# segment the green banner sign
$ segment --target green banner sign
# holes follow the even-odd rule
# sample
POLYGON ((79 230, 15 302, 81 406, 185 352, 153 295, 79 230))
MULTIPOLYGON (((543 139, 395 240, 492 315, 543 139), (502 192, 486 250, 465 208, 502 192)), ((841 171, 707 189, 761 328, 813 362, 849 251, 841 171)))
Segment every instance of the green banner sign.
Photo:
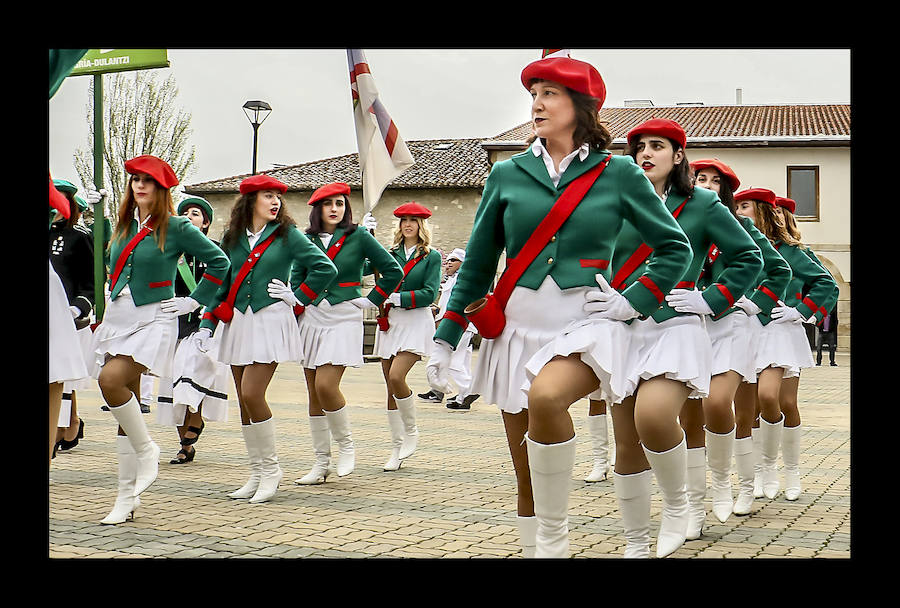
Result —
POLYGON ((167 49, 91 49, 85 54, 72 71, 70 76, 97 74, 113 72, 166 67, 170 66, 167 56, 167 49))

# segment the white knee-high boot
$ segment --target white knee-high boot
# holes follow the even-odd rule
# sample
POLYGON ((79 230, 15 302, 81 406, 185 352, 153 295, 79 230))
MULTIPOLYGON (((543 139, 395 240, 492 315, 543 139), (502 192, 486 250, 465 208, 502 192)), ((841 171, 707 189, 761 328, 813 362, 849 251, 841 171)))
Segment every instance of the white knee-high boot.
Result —
POLYGON ((770 499, 775 499, 780 489, 780 481, 777 469, 777 459, 781 442, 784 417, 782 413, 777 423, 770 423, 760 416, 761 466, 761 473, 764 495, 770 499))
POLYGON ((109 405, 110 411, 126 434, 135 452, 137 460, 137 467, 134 494, 137 496, 147 489, 155 480, 158 474, 160 448, 151 438, 148 432, 136 397, 132 394, 131 398, 126 403, 115 407, 109 405))
POLYGON ((598 415, 589 415, 587 421, 590 437, 594 461, 591 473, 586 477, 584 481, 589 482, 598 482, 607 479, 609 468, 610 468, 608 454, 609 449, 608 430, 608 419, 605 413, 598 415))
POLYGON ((415 395, 411 392, 409 396, 402 398, 394 396, 404 427, 404 436, 398 457, 402 460, 410 456, 415 451, 417 444, 418 433, 416 421, 415 395))
POLYGON ((689 508, 688 526, 686 532, 686 540, 698 539, 701 535, 706 515, 705 503, 706 491, 706 472, 707 458, 705 446, 696 448, 687 448, 686 453, 687 466, 686 475, 686 492, 689 508))
POLYGON ((801 492, 801 486, 799 466, 800 461, 802 428, 798 425, 794 427, 783 427, 782 432, 782 457, 784 466, 785 488, 784 493, 787 500, 792 501, 797 500, 801 492))
POLYGON ((522 558, 535 558, 537 523, 536 516, 521 516, 517 515, 517 523, 520 539, 520 544, 522 548, 522 558))
POLYGON ((735 468, 738 478, 738 494, 733 506, 733 513, 737 515, 746 515, 751 512, 754 499, 754 479, 755 457, 753 440, 750 436, 734 440, 734 452, 735 468))
POLYGON ((650 558, 650 534, 651 473, 649 469, 638 473, 624 475, 613 472, 614 487, 626 540, 626 545, 623 558, 650 558))
POLYGON ((262 460, 257 439, 257 430, 252 423, 241 426, 241 430, 247 451, 250 471, 250 476, 244 486, 233 492, 227 495, 233 499, 248 499, 252 497, 258 489, 260 478, 260 468, 262 460))
POLYGON ((140 499, 136 496, 134 492, 137 469, 137 456, 128 438, 124 436, 116 436, 116 448, 118 459, 118 494, 112 510, 100 523, 105 524, 118 524, 134 518, 134 512, 140 503, 140 499))
POLYGON ((753 448, 754 462, 753 498, 760 498, 764 497, 762 478, 761 451, 762 451, 761 440, 761 436, 758 427, 751 429, 751 435, 753 448))
POLYGON ((355 453, 348 412, 348 408, 345 406, 340 409, 335 411, 325 411, 325 413, 332 436, 338 445, 339 449, 337 468, 337 473, 339 477, 345 476, 353 472, 355 465, 355 453))
POLYGON ((402 461, 399 457, 400 450, 403 443, 404 435, 404 425, 399 410, 387 410, 388 419, 391 436, 392 453, 389 459, 383 466, 383 470, 388 471, 395 471, 400 468, 402 461))
POLYGON ((674 447, 663 452, 655 452, 642 446, 654 474, 663 499, 663 507, 657 541, 656 557, 665 557, 682 546, 686 538, 689 510, 686 489, 687 454, 686 441, 683 437, 680 443, 674 447))
POLYGON ((329 468, 331 456, 331 432, 329 428, 329 422, 326 416, 309 416, 311 438, 315 457, 315 462, 311 470, 304 476, 294 482, 300 485, 317 485, 325 482, 329 473, 329 468))
POLYGON ((525 436, 537 524, 535 558, 564 558, 569 556, 568 525, 568 500, 576 449, 576 437, 558 444, 540 444, 525 436))
POLYGON ((707 452, 708 467, 710 471, 710 491, 712 498, 712 511, 716 518, 722 523, 726 522, 733 510, 733 501, 731 477, 731 465, 734 446, 735 427, 726 434, 713 433, 707 428, 705 432, 707 452))
POLYGON ((276 451, 274 418, 270 418, 264 421, 251 424, 256 428, 259 453, 261 458, 260 469, 260 479, 258 488, 249 502, 254 503, 266 502, 274 496, 277 491, 278 485, 283 475, 283 471, 279 465, 276 451))

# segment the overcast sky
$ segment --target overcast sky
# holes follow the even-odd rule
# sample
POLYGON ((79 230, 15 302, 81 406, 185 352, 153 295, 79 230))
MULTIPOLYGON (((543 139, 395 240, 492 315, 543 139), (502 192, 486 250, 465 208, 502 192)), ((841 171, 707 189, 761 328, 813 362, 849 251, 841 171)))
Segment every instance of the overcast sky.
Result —
MULTIPOLYGON (((192 142, 198 155, 194 172, 181 183, 195 183, 251 172, 253 130, 241 107, 248 100, 266 100, 274 109, 259 131, 258 171, 272 169, 275 164, 289 165, 357 152, 345 48, 327 49, 169 49, 170 68, 152 70, 164 78, 174 74, 179 91, 177 104, 192 115, 192 142)), ((705 49, 700 50, 572 49, 572 57, 592 63, 601 73, 607 88, 606 107, 623 107, 625 100, 649 99, 658 107, 684 102, 702 102, 706 105, 733 105, 736 100, 736 89, 741 88, 744 105, 850 103, 850 51, 846 49, 705 49)), ((452 138, 489 138, 529 120, 530 97, 518 79, 523 66, 540 57, 541 49, 441 49, 411 50, 363 49, 383 102, 405 140, 452 138)), ((90 76, 68 77, 49 103, 50 174, 79 183, 72 158, 76 148, 89 148, 87 110, 90 76)))

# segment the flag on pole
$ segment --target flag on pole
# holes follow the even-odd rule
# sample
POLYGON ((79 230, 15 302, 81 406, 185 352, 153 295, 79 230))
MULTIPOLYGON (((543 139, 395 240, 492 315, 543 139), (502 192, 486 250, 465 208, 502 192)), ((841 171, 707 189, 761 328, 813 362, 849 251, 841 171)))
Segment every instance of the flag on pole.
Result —
POLYGON ((570 49, 542 49, 542 58, 553 57, 570 57, 570 49))
POLYGON ((364 206, 366 212, 371 211, 378 202, 386 186, 415 162, 405 142, 400 135, 396 126, 381 101, 366 59, 362 49, 347 49, 355 125, 362 176, 364 206))

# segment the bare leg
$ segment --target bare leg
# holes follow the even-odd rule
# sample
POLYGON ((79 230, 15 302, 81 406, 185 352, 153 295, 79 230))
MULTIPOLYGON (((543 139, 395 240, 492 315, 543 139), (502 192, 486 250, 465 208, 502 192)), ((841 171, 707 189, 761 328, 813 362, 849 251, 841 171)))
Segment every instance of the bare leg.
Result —
POLYGON ((317 403, 320 409, 331 412, 339 410, 346 404, 346 400, 340 390, 340 384, 345 368, 344 366, 322 365, 314 371, 315 385, 315 389, 317 396, 317 403))
POLYGON ((781 418, 781 411, 779 398, 783 375, 783 369, 779 367, 769 367, 759 372, 757 384, 757 397, 760 416, 770 423, 777 423, 781 418))
MULTIPOLYGON (((135 362, 130 356, 119 355, 109 359, 102 368, 98 378, 98 382, 103 398, 110 407, 117 407, 127 402, 133 396, 140 402, 140 385, 141 375, 146 371, 146 367, 135 362)), ((124 431, 120 426, 117 434, 124 436, 124 431)))
POLYGON ((385 380, 387 395, 386 405, 388 410, 396 410, 397 408, 393 395, 389 380, 391 367, 393 361, 395 357, 391 357, 390 359, 382 359, 381 362, 383 376, 385 380))
POLYGON ((49 467, 54 446, 56 442, 57 427, 63 389, 63 383, 59 382, 55 383, 49 383, 49 438, 48 467, 49 467))
MULTIPOLYGON (((401 398, 406 397, 412 394, 412 390, 406 382, 407 375, 415 363, 421 360, 420 356, 410 352, 405 351, 401 351, 391 360, 389 372, 387 376, 387 380, 389 388, 393 395, 401 398)), ((390 409, 396 409, 396 403, 394 403, 394 408, 388 407, 390 409)))
POLYGON ((556 357, 544 365, 532 383, 529 393, 529 422, 528 435, 533 441, 544 444, 553 444, 567 441, 575 436, 574 427, 568 409, 571 404, 598 389, 600 384, 596 376, 589 366, 583 363, 577 355, 570 355, 566 357, 556 357))
POLYGON ((616 450, 615 472, 621 475, 630 475, 651 469, 650 465, 642 448, 635 423, 635 397, 631 396, 612 407, 612 412, 616 450))
POLYGON ((241 376, 239 392, 239 403, 242 409, 242 423, 244 419, 244 411, 246 411, 248 421, 254 423, 263 422, 271 418, 272 414, 265 397, 267 388, 276 370, 278 363, 254 363, 244 367, 241 376))
POLYGON ((528 428, 528 410, 527 408, 516 414, 502 412, 502 417, 505 429, 510 453, 515 472, 517 484, 517 515, 527 517, 534 516, 534 506, 530 474, 524 436, 528 428))
POLYGON ((682 406, 679 416, 679 422, 685 434, 688 449, 705 447, 704 419, 704 409, 700 399, 687 399, 682 406))
POLYGON ((607 407, 605 401, 601 400, 597 400, 589 399, 589 415, 592 416, 606 414, 607 412, 607 407))
POLYGON ((723 434, 730 432, 735 425, 735 414, 732 407, 738 387, 741 383, 741 375, 732 370, 711 377, 709 397, 703 399, 703 409, 707 428, 714 433, 723 434))
POLYGON ((801 425, 801 419, 798 404, 798 396, 800 377, 786 378, 782 380, 781 386, 779 392, 779 402, 780 408, 784 416, 784 427, 795 427, 801 425))
POLYGON ((660 376, 642 382, 638 387, 635 403, 635 424, 643 445, 654 452, 664 452, 676 446, 682 441, 683 431, 677 421, 677 417, 691 390, 686 384, 660 376))

